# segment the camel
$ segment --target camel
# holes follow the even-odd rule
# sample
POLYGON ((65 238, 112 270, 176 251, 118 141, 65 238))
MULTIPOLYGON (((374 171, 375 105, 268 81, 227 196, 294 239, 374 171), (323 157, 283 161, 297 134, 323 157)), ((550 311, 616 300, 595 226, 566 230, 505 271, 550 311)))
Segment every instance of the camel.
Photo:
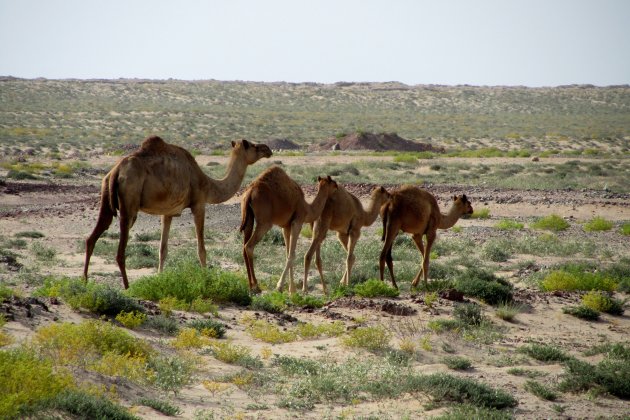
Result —
POLYGON ((393 272, 392 247, 394 241, 400 230, 407 233, 411 233, 414 241, 422 257, 422 267, 412 282, 412 286, 417 286, 422 273, 425 286, 427 286, 430 254, 431 248, 436 237, 437 229, 450 229, 462 216, 472 214, 473 210, 472 206, 466 195, 454 196, 452 205, 447 214, 441 214, 437 201, 433 195, 425 190, 412 186, 404 186, 393 192, 391 201, 382 207, 381 214, 383 225, 383 236, 384 244, 379 260, 380 280, 384 279, 384 264, 387 263, 393 286, 397 288, 393 272), (425 234, 427 238, 425 247, 422 240, 425 234))
POLYGON ((307 281, 308 273, 313 254, 316 256, 316 263, 319 273, 324 293, 327 294, 326 286, 323 275, 320 253, 321 244, 326 237, 328 230, 336 231, 338 239, 346 251, 346 269, 339 283, 348 286, 352 268, 355 262, 354 249, 361 233, 361 228, 373 224, 377 217, 381 206, 390 200, 391 196, 384 187, 377 187, 372 191, 370 202, 367 209, 364 209, 359 199, 350 193, 344 187, 340 186, 329 198, 320 217, 313 224, 313 232, 312 241, 304 259, 304 269, 303 290, 304 294, 308 291, 307 281))
POLYGON ((121 272, 124 288, 129 288, 125 264, 125 252, 130 230, 136 220, 139 211, 155 215, 161 215, 161 236, 158 271, 162 272, 167 254, 167 245, 172 217, 180 216, 183 209, 190 208, 193 214, 196 231, 199 261, 202 266, 206 267, 206 252, 204 242, 205 205, 224 202, 233 196, 239 189, 245 174, 247 166, 272 155, 270 148, 263 144, 255 144, 245 140, 232 142, 232 150, 225 177, 216 181, 205 175, 191 154, 181 147, 167 143, 159 137, 153 136, 144 140, 138 150, 120 160, 102 180, 100 208, 96 226, 91 234, 86 240, 86 252, 83 276, 86 282, 90 259, 97 241, 104 231, 108 229, 114 217, 119 210, 120 236, 116 259, 121 272))
POLYGON ((266 170, 255 179, 244 194, 241 203, 241 209, 242 221, 240 229, 244 234, 243 254, 247 270, 250 292, 255 293, 261 293, 254 271, 253 256, 254 248, 272 226, 276 225, 282 227, 286 251, 286 263, 280 279, 277 284, 277 290, 281 291, 288 274, 290 278, 289 285, 289 293, 293 294, 296 288, 293 279, 293 268, 296 246, 303 223, 310 223, 315 221, 321 214, 328 199, 338 188, 337 183, 329 176, 325 178, 318 177, 318 191, 316 196, 310 204, 305 201, 303 192, 299 185, 293 180, 280 167, 274 166, 266 170))

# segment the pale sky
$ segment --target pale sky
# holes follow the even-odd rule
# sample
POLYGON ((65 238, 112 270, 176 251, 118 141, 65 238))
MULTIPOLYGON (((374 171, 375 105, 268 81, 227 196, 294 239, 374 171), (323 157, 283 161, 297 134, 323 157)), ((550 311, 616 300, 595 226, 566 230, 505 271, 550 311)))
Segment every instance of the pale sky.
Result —
POLYGON ((630 0, 463 0, 185 0, 0 0, 0 76, 60 78, 99 78, 200 79, 334 83, 338 81, 397 81, 409 84, 446 84, 551 86, 579 83, 605 85, 630 83, 630 0))

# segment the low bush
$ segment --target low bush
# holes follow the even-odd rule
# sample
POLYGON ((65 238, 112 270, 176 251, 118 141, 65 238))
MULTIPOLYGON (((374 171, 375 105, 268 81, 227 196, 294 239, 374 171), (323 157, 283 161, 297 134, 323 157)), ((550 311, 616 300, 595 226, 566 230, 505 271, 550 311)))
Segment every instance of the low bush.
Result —
POLYGON ((64 412, 70 414, 73 418, 86 419, 106 419, 129 420, 139 420, 139 417, 132 414, 125 408, 103 397, 94 395, 78 390, 73 390, 69 389, 59 394, 54 398, 46 402, 42 406, 42 412, 51 410, 64 412))
POLYGON ((211 344, 209 337, 203 334, 199 331, 193 328, 182 328, 179 332, 175 339, 170 342, 175 347, 179 349, 186 349, 199 348, 207 346, 211 344))
POLYGON ((261 360, 257 357, 251 356, 251 350, 247 347, 226 342, 222 342, 214 341, 210 347, 210 350, 212 354, 216 359, 229 364, 233 364, 248 368, 261 368, 263 365, 261 360))
POLYGON ((442 415, 435 417, 431 417, 432 420, 468 420, 472 419, 495 420, 512 420, 513 416, 509 413, 494 409, 482 407, 478 407, 468 404, 459 404, 450 408, 442 415))
POLYGON ((482 251, 482 256, 486 259, 493 262, 505 262, 511 257, 511 253, 508 248, 503 243, 496 241, 489 241, 483 246, 482 251))
POLYGON ((392 335, 388 330, 381 326, 377 326, 373 327, 360 327, 350 331, 348 335, 341 338, 342 344, 348 347, 363 348, 372 351, 378 351, 388 348, 392 335))
POLYGON ((253 310, 258 310, 267 312, 272 313, 282 313, 287 307, 287 302, 286 304, 287 296, 283 292, 275 291, 270 292, 259 295, 253 297, 250 305, 253 310))
POLYGON ((447 365, 448 368, 455 370, 466 370, 472 367, 472 364, 470 360, 466 358, 457 356, 446 356, 442 358, 442 362, 447 365))
POLYGON ((463 293, 468 296, 478 298, 489 304, 493 305, 503 302, 511 302, 513 297, 511 284, 505 280, 499 278, 493 274, 484 270, 476 268, 470 268, 456 276, 455 281, 455 289, 463 293))
POLYGON ((362 283, 355 285, 353 289, 355 294, 358 296, 371 298, 378 297, 396 297, 399 295, 399 291, 386 283, 377 279, 370 279, 362 283))
POLYGON ((602 217, 597 216, 585 223, 583 227, 586 232, 601 231, 607 231, 613 229, 613 222, 609 221, 602 217))
POLYGON ((484 208, 478 209, 473 211, 473 213, 470 217, 474 219, 486 219, 490 218, 490 209, 485 207, 484 208))
POLYGON ((0 352, 0 400, 0 418, 16 418, 21 412, 29 407, 53 398, 64 390, 74 385, 71 375, 62 369, 55 369, 51 361, 37 357, 34 351, 20 348, 0 352))
POLYGON ((585 391, 591 389, 600 389, 611 394, 624 399, 630 398, 630 360, 617 358, 611 355, 607 355, 602 361, 595 365, 575 359, 566 360, 564 380, 559 385, 560 390, 573 392, 580 391, 585 391))
POLYGON ((481 306, 475 303, 466 303, 462 304, 459 304, 455 306, 453 313, 454 318, 458 321, 465 325, 477 326, 481 325, 484 320, 484 316, 482 313, 481 306))
POLYGON ((574 269, 566 268, 567 269, 555 270, 545 276, 541 283, 542 289, 546 291, 564 290, 569 291, 582 290, 586 291, 595 290, 612 291, 617 288, 617 284, 615 280, 602 273, 580 272, 574 269))
POLYGON ((495 224, 495 228, 501 230, 520 230, 524 228, 524 224, 513 220, 507 219, 502 219, 495 224))
POLYGON ((196 319, 188 323, 188 326, 195 329, 205 336, 213 338, 222 338, 225 336, 226 328, 225 324, 212 319, 196 319))
POLYGON ((576 317, 582 319, 590 321, 595 321, 599 319, 600 315, 598 311, 584 305, 579 305, 577 306, 567 306, 562 308, 563 313, 571 315, 576 317))
POLYGON ((139 312, 135 311, 129 312, 122 311, 116 316, 116 320, 126 327, 126 328, 133 329, 137 328, 145 322, 147 318, 146 314, 139 312))
POLYGON ((624 313, 623 302, 608 295, 607 293, 599 291, 590 291, 582 297, 582 304, 587 307, 593 310, 608 313, 614 315, 621 315, 624 313))
POLYGON ((156 316, 150 316, 145 323, 145 327, 153 329, 161 333, 169 335, 176 335, 179 330, 179 326, 176 320, 172 318, 162 315, 158 315, 156 316))
POLYGON ((558 348, 553 346, 536 344, 531 344, 520 347, 518 351, 527 355, 539 361, 546 362, 562 362, 571 359, 571 357, 558 348))
POLYGON ((167 416, 177 416, 182 414, 182 410, 178 407, 162 399, 146 398, 140 398, 135 404, 141 405, 152 408, 157 411, 167 416))
POLYGON ((291 342, 297 340, 297 334, 293 331, 282 331, 276 326, 264 320, 254 320, 248 323, 246 330, 253 338, 261 340, 265 342, 275 344, 291 342))
POLYGON ((323 307, 325 303, 325 300, 319 297, 310 295, 306 295, 298 293, 294 293, 288 297, 291 305, 302 308, 308 308, 312 309, 319 308, 323 307))
POLYGON ((620 230, 619 231, 622 235, 626 236, 630 235, 630 222, 625 222, 620 226, 620 230))
POLYGON ((530 224, 530 227, 534 229, 546 230, 557 231, 561 231, 565 230, 570 226, 568 222, 558 215, 553 214, 538 219, 534 222, 530 224))
POLYGON ((245 277, 240 274, 215 268, 207 268, 201 267, 196 259, 188 256, 183 258, 176 259, 161 273, 154 275, 142 277, 131 284, 128 293, 133 296, 154 301, 167 297, 174 297, 189 303, 193 302, 196 298, 211 299, 215 302, 222 303, 233 303, 245 306, 251 304, 247 281, 245 277))
POLYGON ((495 315, 499 318, 512 323, 516 316, 524 311, 524 306, 521 304, 507 302, 509 303, 503 303, 499 304, 495 311, 495 315))
POLYGON ((153 372, 152 383, 163 391, 177 393, 183 387, 191 383, 193 378, 194 366, 194 362, 189 359, 176 356, 159 356, 150 358, 147 364, 147 368, 153 372))
POLYGON ((536 381, 532 380, 526 381, 524 386, 525 390, 542 399, 550 401, 555 401, 558 397, 557 393, 552 390, 544 385, 536 381))

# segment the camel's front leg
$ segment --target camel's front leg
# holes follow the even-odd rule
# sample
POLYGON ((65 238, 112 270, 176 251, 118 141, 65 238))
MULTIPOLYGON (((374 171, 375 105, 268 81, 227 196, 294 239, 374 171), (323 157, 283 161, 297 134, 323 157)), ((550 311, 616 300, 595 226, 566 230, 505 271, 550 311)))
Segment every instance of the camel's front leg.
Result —
POLYGON ((244 239, 243 254, 247 270, 250 292, 256 294, 262 292, 257 282, 254 269, 254 249, 257 243, 263 238, 265 234, 273 226, 270 224, 263 224, 257 223, 253 230, 251 225, 244 230, 244 239))
POLYGON ((164 268, 164 263, 168 253, 168 243, 170 228, 172 220, 172 216, 163 215, 161 218, 161 229, 162 227, 159 255, 159 263, 158 272, 162 272, 164 268))
POLYGON ((297 242, 302 225, 302 222, 297 222, 293 221, 291 225, 290 230, 290 239, 289 241, 290 245, 285 267, 279 280, 277 284, 277 290, 281 291, 285 280, 288 275, 290 277, 289 282, 289 294, 293 294, 296 290, 292 273, 293 265, 294 261, 297 242))
POLYGON ((325 239, 328 227, 323 225, 321 221, 316 221, 313 225, 312 241, 310 246, 304 257, 304 268, 303 291, 306 294, 308 290, 308 274, 313 255, 316 254, 316 263, 319 273, 324 293, 327 293, 325 282, 321 266, 320 250, 322 241, 325 239))
POLYGON ((205 203, 201 203, 203 204, 198 205, 191 209, 193 214, 197 240, 198 255, 199 261, 202 267, 206 267, 206 252, 204 240, 204 234, 205 212, 205 203))
POLYGON ((431 231, 426 234, 427 240, 426 246, 424 250, 423 267, 423 277, 426 289, 428 286, 428 278, 430 258, 430 254, 432 246, 436 238, 436 230, 431 231))

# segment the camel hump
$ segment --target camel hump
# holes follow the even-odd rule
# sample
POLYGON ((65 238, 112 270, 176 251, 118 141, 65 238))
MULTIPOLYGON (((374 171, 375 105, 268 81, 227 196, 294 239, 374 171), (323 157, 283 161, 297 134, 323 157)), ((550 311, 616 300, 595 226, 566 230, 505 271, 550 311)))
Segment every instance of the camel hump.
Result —
POLYGON ((142 142, 140 149, 143 152, 147 152, 158 153, 166 150, 168 145, 161 137, 155 135, 147 138, 142 142))

